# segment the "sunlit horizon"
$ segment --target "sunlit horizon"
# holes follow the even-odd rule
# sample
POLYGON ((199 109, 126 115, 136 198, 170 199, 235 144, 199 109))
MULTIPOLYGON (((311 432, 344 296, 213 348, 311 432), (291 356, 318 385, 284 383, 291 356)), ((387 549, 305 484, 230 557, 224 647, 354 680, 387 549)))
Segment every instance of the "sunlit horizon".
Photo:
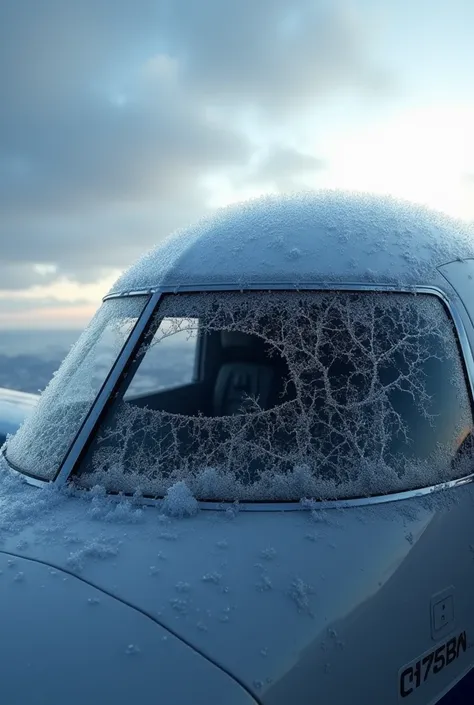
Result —
POLYGON ((474 47, 470 30, 474 22, 474 4, 461 0, 431 3, 430 10, 406 0, 397 3, 374 0, 325 2, 302 0, 241 4, 228 16, 214 0, 203 2, 199 17, 185 13, 187 0, 180 0, 181 11, 147 16, 147 3, 137 0, 130 15, 121 4, 105 0, 100 21, 96 3, 85 0, 78 15, 69 4, 58 14, 47 4, 26 14, 13 9, 3 22, 0 8, 0 44, 7 48, 2 85, 6 86, 0 131, 0 239, 3 245, 0 266, 0 328, 74 329, 84 327, 121 271, 169 234, 222 206, 267 194, 326 189, 378 193, 420 204, 474 224, 474 101, 471 96, 474 74, 474 47), (23 36, 41 36, 41 41, 29 43, 20 56, 23 36), (102 27, 100 37, 92 29, 97 21, 102 27))

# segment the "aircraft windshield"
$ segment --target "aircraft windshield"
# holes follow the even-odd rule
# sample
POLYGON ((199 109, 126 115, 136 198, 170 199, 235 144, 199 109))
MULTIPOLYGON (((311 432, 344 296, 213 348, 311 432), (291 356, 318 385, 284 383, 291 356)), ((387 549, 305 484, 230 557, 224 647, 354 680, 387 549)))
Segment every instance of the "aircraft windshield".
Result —
POLYGON ((92 405, 147 301, 147 297, 140 296, 123 299, 112 299, 104 302, 67 357, 41 397, 35 410, 9 442, 6 455, 8 460, 24 472, 42 479, 50 480, 55 477, 70 446, 90 410, 92 405))
POLYGON ((303 293, 172 294, 163 299, 146 341, 81 466, 78 481, 84 488, 100 484, 112 491, 136 492, 162 497, 173 484, 183 479, 196 497, 203 500, 250 501, 299 500, 304 497, 332 499, 380 494, 432 485, 466 473, 457 462, 470 442, 472 426, 470 402, 454 329, 442 303, 435 296, 418 294, 309 292, 303 293))

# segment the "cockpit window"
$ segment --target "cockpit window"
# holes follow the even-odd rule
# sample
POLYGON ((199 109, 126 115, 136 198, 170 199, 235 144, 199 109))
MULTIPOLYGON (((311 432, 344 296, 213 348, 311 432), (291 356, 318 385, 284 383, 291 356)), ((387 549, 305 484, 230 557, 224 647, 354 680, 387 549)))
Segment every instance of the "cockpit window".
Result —
POLYGON ((143 345, 81 465, 78 481, 84 488, 100 484, 112 491, 136 492, 162 497, 175 482, 184 480, 198 499, 224 501, 292 501, 306 497, 330 499, 367 496, 431 485, 465 474, 473 422, 469 397, 455 332, 443 304, 435 296, 396 293, 284 292, 184 294, 164 297, 143 345), (136 383, 145 369, 146 386, 136 383))
POLYGON ((147 297, 136 296, 123 299, 111 299, 103 304, 87 327, 42 395, 35 410, 9 442, 6 455, 8 460, 24 472, 40 478, 49 480, 55 477, 70 446, 92 406, 115 361, 133 329, 147 301, 147 297))
POLYGON ((184 386, 192 382, 195 371, 197 347, 197 337, 194 333, 198 327, 199 319, 178 319, 166 317, 160 323, 130 383, 124 395, 126 401, 134 399, 136 403, 142 394, 147 401, 151 394, 184 386))

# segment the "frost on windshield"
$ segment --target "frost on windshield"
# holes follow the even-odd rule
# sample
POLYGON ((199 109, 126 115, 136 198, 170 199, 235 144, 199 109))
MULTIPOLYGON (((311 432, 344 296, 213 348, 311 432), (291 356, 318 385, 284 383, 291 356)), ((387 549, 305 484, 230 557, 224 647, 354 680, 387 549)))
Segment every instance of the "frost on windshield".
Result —
POLYGON ((49 480, 54 478, 71 443, 79 430, 116 359, 132 330, 146 302, 146 297, 135 297, 127 299, 114 299, 104 303, 72 349, 42 395, 35 410, 8 443, 7 458, 21 470, 38 477, 49 480))
POLYGON ((194 379, 164 391, 157 368, 156 392, 130 397, 123 388, 92 445, 78 480, 82 486, 104 485, 108 490, 164 495, 173 484, 184 481, 195 497, 206 500, 258 501, 343 498, 379 494, 435 484, 463 474, 459 459, 470 445, 472 422, 469 399, 454 329, 440 300, 430 295, 372 293, 267 293, 185 294, 165 297, 141 354, 145 360, 154 350, 158 364, 160 347, 171 336, 179 335, 197 349, 199 362, 194 379))

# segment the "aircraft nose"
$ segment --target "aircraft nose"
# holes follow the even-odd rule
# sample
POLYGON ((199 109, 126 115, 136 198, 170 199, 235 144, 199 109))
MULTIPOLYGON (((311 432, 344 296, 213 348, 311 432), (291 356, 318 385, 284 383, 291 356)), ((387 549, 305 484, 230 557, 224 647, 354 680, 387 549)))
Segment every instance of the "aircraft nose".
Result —
POLYGON ((0 701, 9 705, 82 705, 129 704, 138 701, 143 705, 154 705, 158 702, 180 705, 208 705, 226 703, 233 705, 256 705, 252 696, 229 675, 142 612, 103 592, 87 582, 44 563, 0 552, 0 619, 3 647, 0 668, 0 701))

